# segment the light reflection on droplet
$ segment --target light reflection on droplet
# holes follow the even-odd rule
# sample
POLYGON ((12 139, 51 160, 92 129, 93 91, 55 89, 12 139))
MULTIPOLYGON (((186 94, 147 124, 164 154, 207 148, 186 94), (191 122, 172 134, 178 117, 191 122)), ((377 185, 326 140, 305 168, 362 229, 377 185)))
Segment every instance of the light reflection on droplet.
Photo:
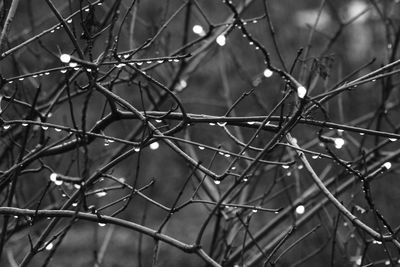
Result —
POLYGON ((272 76, 273 74, 273 73, 270 69, 266 68, 263 73, 264 77, 268 78, 272 76))
POLYGON ((298 207, 297 205, 295 212, 296 210, 296 213, 300 215, 303 214, 304 214, 305 210, 305 207, 303 205, 299 205, 298 207))
POLYGON ((340 149, 344 146, 345 142, 346 141, 342 138, 335 138, 334 140, 334 144, 336 149, 340 149))
POLYGON ((305 87, 301 86, 297 88, 297 93, 299 98, 302 99, 304 98, 307 93, 307 89, 305 87))
POLYGON ((55 173, 51 173, 49 179, 51 180, 49 181, 55 182, 57 179, 58 175, 55 173))
POLYGON ((96 195, 96 196, 100 198, 106 196, 107 194, 107 192, 103 191, 99 191, 101 192, 97 192, 96 195))
POLYGON ((219 35, 216 39, 217 44, 220 46, 224 46, 226 43, 226 37, 223 35, 219 35))
POLYGON ((158 142, 154 142, 152 143, 151 143, 149 147, 150 147, 151 150, 157 150, 159 148, 160 144, 158 142))
POLYGON ((53 243, 48 243, 45 248, 45 249, 49 251, 52 250, 54 246, 53 243))

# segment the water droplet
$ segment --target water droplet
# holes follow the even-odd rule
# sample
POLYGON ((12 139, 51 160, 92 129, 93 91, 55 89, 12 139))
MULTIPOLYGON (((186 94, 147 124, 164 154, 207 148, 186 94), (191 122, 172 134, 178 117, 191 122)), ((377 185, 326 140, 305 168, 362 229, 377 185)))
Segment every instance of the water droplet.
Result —
POLYGON ((219 150, 218 154, 223 155, 224 155, 224 153, 220 151, 219 150))
POLYGON ((130 55, 129 54, 125 54, 124 56, 123 54, 123 58, 126 59, 130 57, 130 55))
POLYGON ((210 122, 209 125, 211 126, 215 126, 216 124, 212 122, 210 122))
POLYGON ((62 73, 66 73, 68 71, 65 69, 59 71, 62 73))
POLYGON ((77 207, 78 203, 75 202, 73 203, 72 204, 73 207, 77 207))
POLYGON ((253 45, 255 43, 251 41, 250 40, 249 45, 253 45))
POLYGON ((252 125, 256 123, 255 121, 251 121, 247 122, 247 124, 252 125))
POLYGON ((79 184, 74 184, 74 186, 76 189, 80 189, 81 187, 81 185, 79 184))
POLYGON ((206 34, 202 26, 200 25, 194 25, 192 29, 192 31, 196 34, 200 36, 204 36, 206 34))
POLYGON ((157 60, 157 63, 164 63, 164 60, 157 60))
POLYGON ((145 62, 148 64, 152 64, 153 62, 149 60, 145 62))
POLYGON ((48 243, 45 248, 45 249, 49 251, 52 250, 54 246, 53 243, 48 243))
POLYGON ((304 166, 303 165, 299 165, 298 168, 299 170, 303 169, 304 166))
POLYGON ((390 261, 388 260, 386 260, 385 263, 385 265, 390 265, 390 261))
POLYGON ((342 138, 334 138, 334 144, 336 149, 341 149, 344 145, 345 144, 345 140, 342 138))
POLYGON ((226 37, 223 35, 219 35, 216 39, 217 44, 222 47, 223 46, 226 44, 226 37))
POLYGON ((55 182, 57 179, 58 175, 55 173, 51 173, 50 176, 50 181, 55 182))
POLYGON ((222 182, 219 180, 214 180, 214 182, 217 186, 218 185, 222 182))
POLYGON ((253 214, 254 213, 257 213, 259 211, 256 209, 252 209, 253 214))
POLYGON ((38 75, 36 74, 31 77, 35 78, 39 76, 38 75))
POLYGON ((98 223, 99 226, 102 227, 106 226, 106 223, 98 223))
POLYGON ((301 86, 297 88, 297 93, 299 98, 302 99, 306 96, 307 92, 307 89, 305 87, 301 86))
POLYGON ((135 152, 139 152, 140 151, 140 147, 135 147, 134 150, 135 152))
POLYGON ((61 132, 61 129, 57 128, 53 129, 57 132, 61 132))
POLYGON ((179 63, 179 59, 173 59, 173 62, 177 63, 178 61, 179 63))
POLYGON ((24 80, 24 78, 20 78, 17 80, 22 81, 24 80))
POLYGON ((54 29, 50 31, 50 33, 54 33, 56 31, 54 29))
POLYGON ((263 73, 263 75, 267 78, 271 77, 273 74, 273 73, 270 69, 266 68, 263 73))
POLYGON ((229 154, 225 154, 225 157, 228 158, 232 155, 229 154))
POLYGON ((218 126, 221 126, 222 127, 226 125, 228 123, 226 122, 217 122, 218 126))
POLYGON ((392 167, 392 166, 391 162, 385 162, 382 166, 388 170, 392 167))
POLYGON ((177 85, 175 89, 179 92, 183 91, 187 86, 187 84, 186 80, 184 80, 182 79, 177 85))
POLYGON ((343 133, 345 131, 342 129, 337 129, 338 134, 339 133, 343 133))
POLYGON ((140 66, 144 63, 142 62, 136 62, 137 65, 140 66))
POLYGON ((69 65, 69 67, 73 68, 78 66, 79 65, 75 62, 70 62, 69 65))
POLYGON ((23 128, 24 127, 28 126, 28 124, 26 123, 22 123, 23 128))
POLYGON ((117 68, 121 68, 127 65, 125 63, 121 63, 116 65, 117 68))
POLYGON ((382 244, 382 242, 378 240, 373 240, 372 244, 373 243, 374 244, 378 244, 378 245, 382 244))
POLYGON ((389 138, 390 141, 393 142, 397 141, 399 139, 395 138, 389 138))
POLYGON ((253 24, 256 24, 258 21, 257 20, 253 20, 253 24))
POLYGON ((48 130, 49 127, 47 126, 42 126, 40 127, 44 130, 48 130))
POLYGON ((4 125, 3 128, 4 129, 6 130, 9 129, 11 125, 4 125))
POLYGON ((96 195, 96 196, 100 198, 106 196, 107 194, 107 192, 103 191, 99 191, 101 192, 97 192, 96 195))
POLYGON ((318 155, 314 155, 313 154, 312 159, 318 159, 320 157, 318 155))
POLYGON ((206 148, 204 146, 200 146, 198 147, 200 150, 204 150, 206 148))
POLYGON ((284 169, 287 169, 291 166, 287 165, 282 165, 283 170, 284 169))
POLYGON ((89 8, 87 8, 83 11, 88 12, 89 12, 89 8))
POLYGON ((60 61, 64 63, 70 63, 71 59, 71 56, 68 54, 62 54, 60 57, 60 61))
POLYGON ((68 24, 72 23, 72 19, 70 19, 66 21, 68 22, 66 23, 70 23, 68 24))
POLYGON ((157 119, 155 120, 157 123, 161 123, 163 121, 158 119, 157 119))
MULTIPOLYGON (((230 168, 232 169, 230 170, 235 170, 237 168, 234 166, 230 168)), ((246 179, 246 178, 245 177, 245 179, 246 179)))
POLYGON ((300 205, 296 207, 295 212, 300 215, 303 214, 304 214, 305 210, 305 207, 302 205, 300 205))
POLYGON ((159 148, 160 144, 158 142, 154 142, 152 143, 151 143, 149 147, 150 147, 151 150, 157 150, 159 148))
POLYGON ((43 74, 47 75, 50 75, 50 72, 46 72, 43 74))
POLYGON ((366 134, 364 133, 359 133, 359 135, 364 136, 366 134))
POLYGON ((55 185, 59 186, 63 184, 63 181, 61 180, 55 180, 54 183, 55 185))

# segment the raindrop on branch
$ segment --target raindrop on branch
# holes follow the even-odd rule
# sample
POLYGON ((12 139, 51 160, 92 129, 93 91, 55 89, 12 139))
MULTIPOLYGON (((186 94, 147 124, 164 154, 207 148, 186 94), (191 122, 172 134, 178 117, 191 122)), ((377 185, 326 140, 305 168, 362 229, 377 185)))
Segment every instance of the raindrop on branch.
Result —
POLYGON ((217 44, 222 47, 223 46, 226 44, 226 37, 223 35, 219 35, 216 39, 217 44))

